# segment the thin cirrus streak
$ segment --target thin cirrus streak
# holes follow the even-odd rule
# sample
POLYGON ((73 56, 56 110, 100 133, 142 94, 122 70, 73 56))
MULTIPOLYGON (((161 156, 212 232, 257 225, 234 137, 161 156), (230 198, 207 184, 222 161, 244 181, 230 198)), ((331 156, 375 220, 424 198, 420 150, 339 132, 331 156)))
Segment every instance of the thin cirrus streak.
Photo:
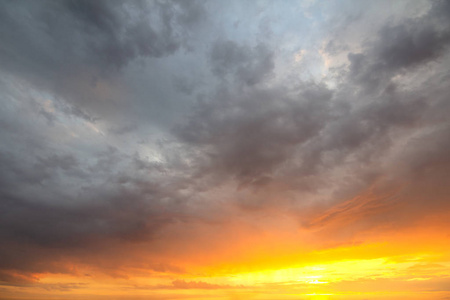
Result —
POLYGON ((172 1, 0 0, 0 290, 0 299, 419 299, 450 299, 450 122, 450 83, 450 5, 448 1, 318 1, 172 1))

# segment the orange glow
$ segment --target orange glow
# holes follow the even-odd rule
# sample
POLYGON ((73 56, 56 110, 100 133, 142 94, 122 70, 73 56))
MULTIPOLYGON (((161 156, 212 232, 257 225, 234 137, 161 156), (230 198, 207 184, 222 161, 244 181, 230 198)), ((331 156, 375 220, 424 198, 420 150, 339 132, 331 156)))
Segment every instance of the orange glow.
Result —
MULTIPOLYGON (((243 253, 240 242, 236 243, 236 250, 230 247, 225 251, 217 251, 217 256, 207 258, 202 264, 202 249, 197 248, 198 254, 190 258, 181 253, 174 253, 164 259, 175 261, 182 268, 184 272, 151 272, 141 268, 130 268, 122 270, 124 276, 115 277, 80 264, 71 268, 77 272, 70 274, 33 274, 33 284, 26 286, 8 286, 2 287, 3 294, 12 299, 28 298, 43 299, 50 296, 68 299, 86 299, 86 294, 91 299, 104 299, 111 295, 122 296, 127 299, 166 299, 203 299, 274 299, 269 295, 277 295, 277 299, 433 299, 450 295, 446 288, 450 282, 450 266, 449 235, 438 234, 434 227, 420 226, 400 233, 390 232, 366 235, 366 240, 357 243, 323 247, 318 240, 313 246, 318 248, 305 247, 293 240, 265 249, 260 245, 280 242, 274 233, 252 238, 254 247, 243 253)), ((300 236, 305 237, 306 232, 296 232, 300 236)))

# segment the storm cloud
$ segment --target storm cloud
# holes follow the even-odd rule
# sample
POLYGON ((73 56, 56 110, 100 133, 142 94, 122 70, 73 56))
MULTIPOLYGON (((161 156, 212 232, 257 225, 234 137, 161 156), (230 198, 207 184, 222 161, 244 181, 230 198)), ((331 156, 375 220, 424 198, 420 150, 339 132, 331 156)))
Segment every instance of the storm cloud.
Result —
MULTIPOLYGON (((375 228, 407 228, 433 214, 447 227, 450 208, 450 118, 450 5, 448 1, 398 2, 391 12, 385 11, 381 22, 365 22, 379 17, 376 10, 365 10, 343 1, 341 11, 335 9, 336 2, 307 1, 298 7, 295 2, 272 3, 191 1, 16 1, 0 2, 0 282, 5 285, 36 283, 35 273, 77 273, 70 265, 79 263, 111 276, 120 276, 127 267, 162 274, 190 273, 176 262, 184 255, 220 248, 220 235, 229 233, 238 221, 252 228, 266 228, 255 220, 260 216, 281 213, 290 216, 301 230, 316 230, 332 239, 342 237, 335 232, 348 232, 351 239, 375 228), (198 244, 207 239, 215 240, 209 249, 198 244)), ((198 288, 213 289, 229 287, 197 281, 174 280, 170 288, 191 289, 198 288)))

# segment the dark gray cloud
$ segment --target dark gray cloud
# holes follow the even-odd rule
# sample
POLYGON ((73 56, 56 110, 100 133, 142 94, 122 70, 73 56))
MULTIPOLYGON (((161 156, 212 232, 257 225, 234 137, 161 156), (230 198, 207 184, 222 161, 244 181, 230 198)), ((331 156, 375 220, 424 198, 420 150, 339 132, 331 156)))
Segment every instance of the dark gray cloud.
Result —
POLYGON ((409 19, 399 24, 388 24, 382 27, 379 32, 374 41, 369 42, 367 50, 362 53, 350 53, 348 57, 350 62, 350 75, 361 87, 366 87, 366 91, 372 91, 376 89, 385 87, 388 81, 394 76, 399 73, 408 72, 408 68, 419 66, 431 61, 439 58, 450 42, 450 29, 448 18, 448 3, 445 1, 437 1, 432 3, 430 10, 423 16, 409 19))
MULTIPOLYGON (((165 177, 158 165, 142 161, 139 157, 125 157, 112 148, 98 154, 97 160, 90 166, 71 155, 52 155, 45 158, 35 157, 36 163, 27 167, 17 156, 10 153, 1 153, 0 158, 2 169, 0 176, 0 238, 2 242, 0 249, 1 260, 0 267, 3 281, 20 282, 21 278, 28 278, 27 281, 34 281, 32 272, 72 273, 71 268, 66 266, 69 261, 91 262, 93 266, 99 266, 98 256, 104 256, 106 250, 113 258, 115 251, 107 250, 112 246, 118 250, 127 245, 139 245, 153 240, 157 232, 167 225, 190 220, 194 213, 182 208, 184 196, 179 192, 184 187, 175 181, 185 181, 179 176, 165 177), (127 165, 117 171, 117 164, 127 165)), ((159 272, 180 272, 176 267, 148 264, 145 268, 159 272)), ((130 264, 130 258, 117 256, 114 260, 118 271, 122 265, 130 264)), ((105 266, 103 272, 112 273, 105 266)))
MULTIPOLYGON (((205 15, 202 5, 196 1, 182 2, 139 1, 127 3, 120 1, 69 1, 3 1, 0 8, 0 38, 2 42, 0 49, 0 63, 4 71, 25 79, 40 89, 54 95, 67 106, 66 113, 91 119, 106 118, 117 118, 136 100, 123 92, 126 88, 124 82, 118 88, 118 81, 123 81, 123 70, 132 63, 141 60, 163 58, 176 54, 180 50, 194 47, 190 43, 193 28, 204 19, 205 15)), ((153 99, 147 95, 148 103, 165 101, 165 99, 153 99)), ((43 112, 50 121, 54 120, 48 112, 43 112)))
MULTIPOLYGON (((406 77, 435 60, 443 59, 448 42, 449 25, 446 19, 441 19, 446 3, 436 2, 422 17, 408 18, 400 24, 385 25, 360 54, 349 54, 349 67, 337 87, 332 89, 316 83, 293 83, 289 80, 273 89, 255 88, 249 91, 234 87, 221 89, 209 96, 209 100, 200 102, 194 113, 176 132, 182 140, 200 149, 208 161, 202 160, 203 174, 236 180, 239 186, 270 187, 271 183, 284 182, 284 188, 317 193, 332 180, 339 182, 330 196, 335 199, 348 198, 380 181, 386 171, 382 165, 398 145, 397 136, 410 134, 432 128, 435 124, 427 124, 425 118, 438 113, 436 109, 447 103, 444 98, 430 99, 431 91, 439 89, 442 96, 448 87, 443 81, 440 87, 431 87, 429 81, 413 87, 399 86, 394 77, 399 74, 406 77), (342 179, 334 178, 339 172, 342 179)), ((211 56, 214 75, 221 77, 230 76, 240 81, 240 75, 236 70, 247 62, 247 52, 229 42, 215 44, 211 56)), ((267 203, 264 195, 256 194, 259 203, 267 203)), ((449 74, 445 67, 440 74, 441 81, 449 74)), ((440 119, 442 127, 447 123, 440 119)), ((441 155, 438 160, 447 160, 441 155)))
POLYGON ((229 78, 235 79, 238 83, 243 83, 250 86, 260 82, 270 75, 274 67, 273 56, 273 52, 261 43, 253 48, 246 46, 242 46, 232 41, 226 40, 228 41, 218 41, 212 46, 210 57, 213 74, 217 76, 222 80, 229 78))
POLYGON ((126 3, 114 1, 5 1, 2 5, 2 49, 1 54, 2 64, 12 71, 21 72, 27 75, 53 76, 49 79, 56 79, 58 75, 68 73, 68 69, 87 67, 96 69, 94 76, 107 74, 113 68, 120 68, 136 57, 143 56, 159 57, 172 54, 182 46, 182 42, 177 31, 202 18, 201 8, 196 6, 195 2, 186 3, 180 2, 141 2, 126 3), (41 70, 46 70, 47 74, 42 74, 41 70))
POLYGON ((329 101, 333 93, 323 86, 311 86, 304 89, 293 97, 287 97, 283 89, 268 90, 264 89, 251 91, 241 94, 226 90, 222 90, 214 95, 214 101, 207 103, 200 103, 194 115, 183 125, 177 130, 177 134, 185 141, 198 147, 205 147, 205 155, 212 161, 208 175, 213 169, 218 176, 222 171, 241 181, 251 182, 272 174, 293 155, 296 147, 319 133, 325 124, 325 120, 329 118, 329 101))

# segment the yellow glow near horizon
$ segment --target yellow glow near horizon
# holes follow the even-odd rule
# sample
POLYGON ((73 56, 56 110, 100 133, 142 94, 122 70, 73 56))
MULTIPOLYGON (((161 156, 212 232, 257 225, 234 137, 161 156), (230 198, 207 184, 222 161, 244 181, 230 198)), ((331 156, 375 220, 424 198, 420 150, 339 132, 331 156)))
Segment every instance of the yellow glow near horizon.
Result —
POLYGON ((380 258, 381 259, 361 260, 354 260, 342 261, 319 265, 293 268, 289 268, 277 270, 270 270, 233 275, 233 282, 237 284, 248 285, 262 284, 266 282, 277 283, 306 284, 326 284, 343 280, 354 279, 370 276, 371 278, 382 277, 390 277, 394 276, 386 270, 389 264, 386 259, 380 258))
POLYGON ((174 263, 183 267, 187 271, 180 273, 160 273, 143 269, 122 269, 120 275, 102 273, 88 267, 84 269, 83 265, 70 265, 76 272, 68 274, 57 274, 45 273, 32 275, 37 281, 27 287, 3 287, 2 291, 12 299, 47 299, 49 295, 57 295, 62 298, 81 299, 86 295, 90 295, 89 299, 103 299, 112 295, 116 295, 128 299, 160 299, 164 298, 195 299, 256 299, 272 300, 275 294, 277 299, 331 300, 366 299, 431 299, 447 297, 450 293, 439 289, 450 281, 450 255, 447 235, 433 234, 423 228, 414 231, 414 235, 392 236, 390 241, 382 242, 374 241, 307 251, 302 248, 284 248, 270 249, 277 252, 254 251, 247 255, 255 254, 255 259, 248 264, 247 256, 237 259, 219 253, 215 259, 207 260, 201 264, 199 257, 190 257, 198 265, 190 264, 182 265, 183 260, 188 262, 185 256, 178 257, 174 263))

